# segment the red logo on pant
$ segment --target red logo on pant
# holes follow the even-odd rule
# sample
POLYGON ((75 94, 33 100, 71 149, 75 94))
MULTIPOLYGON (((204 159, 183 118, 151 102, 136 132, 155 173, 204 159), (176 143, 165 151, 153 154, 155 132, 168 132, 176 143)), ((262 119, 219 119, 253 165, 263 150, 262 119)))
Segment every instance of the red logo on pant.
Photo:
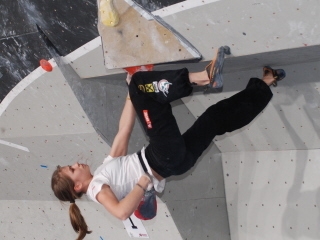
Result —
POLYGON ((148 129, 152 129, 152 124, 148 114, 148 110, 143 110, 143 114, 146 122, 147 123, 147 127, 148 129))

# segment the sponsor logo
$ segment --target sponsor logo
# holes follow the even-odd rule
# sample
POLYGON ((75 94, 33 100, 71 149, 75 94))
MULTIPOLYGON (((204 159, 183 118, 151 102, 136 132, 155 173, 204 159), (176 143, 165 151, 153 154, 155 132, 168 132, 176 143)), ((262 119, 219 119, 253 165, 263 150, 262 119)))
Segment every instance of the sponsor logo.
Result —
POLYGON ((169 86, 173 84, 164 79, 163 79, 159 81, 160 82, 155 81, 149 84, 139 85, 138 86, 139 90, 143 92, 152 93, 152 92, 159 93, 160 91, 167 97, 168 92, 169 94, 169 86))
POLYGON ((155 81, 152 83, 153 85, 154 90, 157 94, 159 91, 158 86, 158 82, 156 81, 155 81))
POLYGON ((171 82, 170 84, 167 80, 163 79, 158 82, 158 87, 159 91, 163 92, 163 93, 167 98, 167 94, 169 93, 169 86, 173 84, 171 82))
POLYGON ((151 121, 149 117, 148 110, 143 110, 143 113, 147 126, 148 129, 152 129, 152 125, 151 121))
POLYGON ((145 92, 145 87, 142 85, 138 85, 139 90, 143 92, 145 92))
POLYGON ((146 92, 155 92, 153 85, 154 84, 145 84, 145 88, 146 92))

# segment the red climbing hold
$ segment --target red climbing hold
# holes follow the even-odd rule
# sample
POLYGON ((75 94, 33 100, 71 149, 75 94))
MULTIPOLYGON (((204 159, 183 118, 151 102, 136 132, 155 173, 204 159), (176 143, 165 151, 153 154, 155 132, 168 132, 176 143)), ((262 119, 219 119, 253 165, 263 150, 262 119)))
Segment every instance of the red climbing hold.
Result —
POLYGON ((151 65, 146 65, 138 66, 123 68, 131 75, 132 75, 136 72, 141 71, 152 71, 154 66, 153 64, 149 64, 151 65))
POLYGON ((54 69, 53 68, 51 64, 46 60, 45 59, 41 59, 40 61, 40 65, 45 71, 50 72, 54 69))

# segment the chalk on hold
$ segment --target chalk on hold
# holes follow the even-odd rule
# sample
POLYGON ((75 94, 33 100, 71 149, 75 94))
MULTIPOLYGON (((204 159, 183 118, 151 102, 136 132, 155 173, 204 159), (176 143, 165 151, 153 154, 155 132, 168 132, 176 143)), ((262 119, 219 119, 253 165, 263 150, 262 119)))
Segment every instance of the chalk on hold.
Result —
POLYGON ((51 64, 46 60, 45 59, 41 59, 40 61, 40 65, 45 71, 50 72, 54 69, 53 68, 51 64))
POLYGON ((100 11, 100 19, 103 24, 107 26, 112 27, 116 26, 119 22, 119 15, 114 6, 113 5, 113 0, 101 0, 100 3, 99 9, 100 11))

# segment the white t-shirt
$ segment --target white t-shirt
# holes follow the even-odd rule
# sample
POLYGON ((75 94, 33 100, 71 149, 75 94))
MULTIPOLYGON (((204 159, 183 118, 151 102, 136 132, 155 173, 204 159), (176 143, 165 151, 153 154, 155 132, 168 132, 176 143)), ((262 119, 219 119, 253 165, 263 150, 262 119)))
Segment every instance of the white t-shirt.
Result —
MULTIPOLYGON (((105 184, 109 186, 117 198, 119 200, 123 199, 134 187, 144 173, 144 171, 141 165, 137 154, 135 153, 130 155, 113 158, 109 155, 108 157, 104 159, 103 164, 101 165, 95 170, 93 178, 89 185, 86 193, 93 201, 97 202, 96 195, 100 192, 103 185, 105 184)), ((152 174, 151 169, 145 157, 145 147, 141 151, 141 155, 144 162, 150 175, 153 176, 152 179, 154 187, 157 192, 162 192, 165 186, 165 179, 158 181, 152 174)))

